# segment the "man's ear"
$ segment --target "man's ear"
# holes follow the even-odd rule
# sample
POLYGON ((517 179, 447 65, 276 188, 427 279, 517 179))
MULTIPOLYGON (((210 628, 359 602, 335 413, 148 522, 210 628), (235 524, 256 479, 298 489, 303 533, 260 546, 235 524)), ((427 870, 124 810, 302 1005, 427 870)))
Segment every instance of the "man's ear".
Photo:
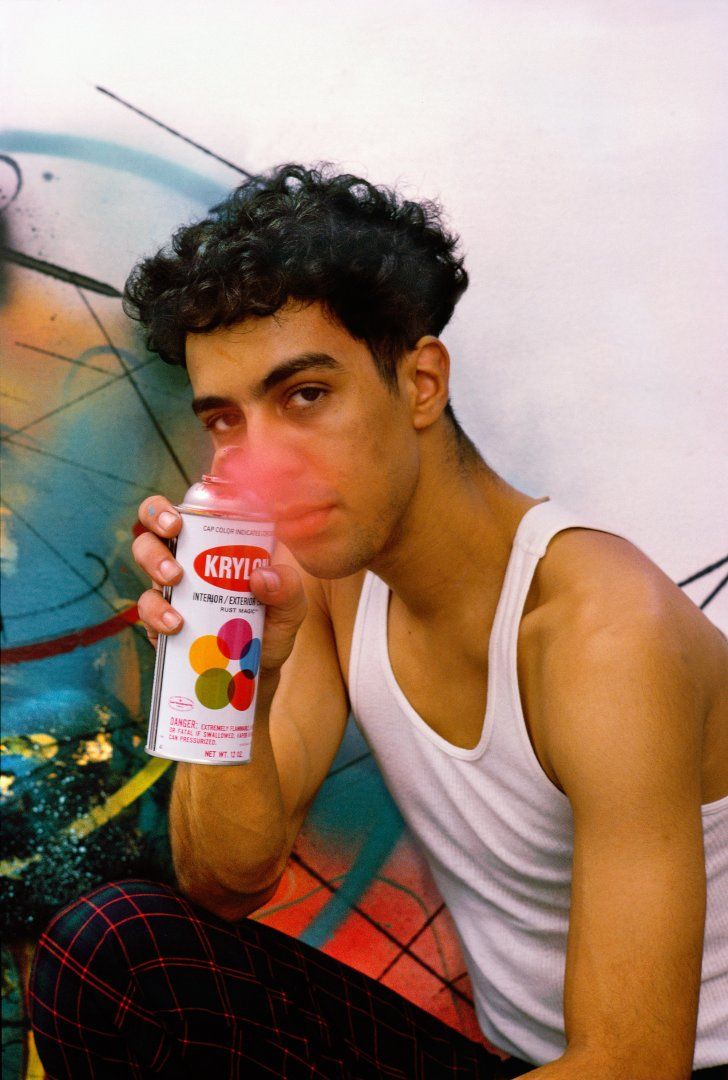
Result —
POLYGON ((438 419, 448 402, 449 390, 450 356, 446 348, 440 339, 431 335, 427 335, 420 338, 412 350, 408 351, 400 367, 400 376, 405 381, 404 392, 406 393, 413 424, 417 430, 423 430, 430 426, 438 419))

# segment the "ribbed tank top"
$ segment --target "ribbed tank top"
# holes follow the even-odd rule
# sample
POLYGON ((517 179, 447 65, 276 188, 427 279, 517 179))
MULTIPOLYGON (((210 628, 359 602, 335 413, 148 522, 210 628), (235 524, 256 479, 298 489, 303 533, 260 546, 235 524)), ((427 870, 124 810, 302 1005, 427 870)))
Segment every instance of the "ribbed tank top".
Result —
MULTIPOLYGON (((431 729, 414 710, 395 679, 389 659, 387 632, 390 589, 376 574, 366 573, 356 617, 350 664, 351 710, 378 764, 386 784, 423 853, 456 927, 473 988, 476 1015, 483 1032, 498 1048, 539 1065, 558 1058, 565 1049, 563 994, 573 847, 573 819, 569 800, 547 778, 532 748, 520 702, 516 657, 518 627, 533 574, 553 535, 573 526, 614 533, 613 529, 590 522, 550 500, 536 504, 525 513, 516 532, 490 636, 486 715, 478 746, 470 749, 457 748, 431 729)), ((728 1062, 728 796, 702 807, 708 891, 705 939, 694 1069, 728 1062)), ((452 688, 453 708, 457 708, 457 687, 452 688)))

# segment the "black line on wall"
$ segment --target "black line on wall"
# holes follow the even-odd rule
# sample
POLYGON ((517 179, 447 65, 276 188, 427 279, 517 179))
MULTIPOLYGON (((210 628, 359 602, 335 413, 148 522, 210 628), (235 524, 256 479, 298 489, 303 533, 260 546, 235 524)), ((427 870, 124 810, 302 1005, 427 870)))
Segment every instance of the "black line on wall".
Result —
POLYGON ((677 583, 679 587, 683 587, 697 580, 727 563, 728 563, 728 554, 716 562, 711 564, 696 572, 684 580, 677 583))
MULTIPOLYGON (((104 390, 113 384, 126 378, 126 374, 123 372, 111 377, 105 382, 82 394, 70 401, 64 403, 44 414, 15 429, 10 428, 7 434, 0 435, 0 442, 5 441, 12 436, 20 434, 34 426, 76 405, 82 401, 104 390)), ((153 357, 141 363, 134 368, 134 372, 156 361, 158 357, 153 357)))
POLYGON ((133 376, 132 369, 128 367, 122 356, 116 348, 104 326, 81 289, 79 289, 79 294, 85 306, 113 352, 116 356, 123 370, 124 374, 137 396, 149 419, 179 472, 189 487, 191 480, 171 443, 133 376))
MULTIPOLYGON (((356 913, 386 938, 404 952, 417 964, 435 978, 439 982, 472 1007, 472 999, 466 994, 454 985, 453 981, 447 979, 420 957, 413 953, 406 944, 401 941, 381 924, 356 904, 349 905, 350 909, 356 913)), ((297 863, 312 877, 327 888, 332 893, 336 893, 340 890, 317 871, 294 851, 290 856, 292 860, 297 863)))
POLYGON ((122 295, 115 287, 61 266, 34 257, 4 246, 0 250, 0 258, 59 280, 110 297, 120 299, 122 295))
POLYGON ((712 601, 728 582, 728 574, 722 580, 700 605, 700 609, 704 610, 708 605, 712 601))
POLYGON ((202 145, 123 99, 118 95, 103 87, 95 86, 96 90, 121 104, 128 109, 209 156, 249 179, 253 175, 241 167, 202 145))

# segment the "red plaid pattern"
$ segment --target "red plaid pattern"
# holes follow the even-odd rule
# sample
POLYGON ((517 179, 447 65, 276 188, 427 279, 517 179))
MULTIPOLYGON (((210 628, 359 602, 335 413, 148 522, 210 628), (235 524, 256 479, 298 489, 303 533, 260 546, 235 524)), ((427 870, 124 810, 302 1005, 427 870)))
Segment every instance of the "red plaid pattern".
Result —
MULTIPOLYGON (((254 1080, 274 1077, 296 1080, 511 1080, 534 1067, 513 1058, 504 1061, 374 979, 285 934, 250 918, 230 925, 186 900, 168 886, 150 881, 126 881, 102 886, 57 914, 39 942, 30 978, 31 1018, 37 1047, 49 1080, 144 1080, 148 1078, 211 1080, 254 1080)), ((728 1065, 693 1072, 695 1080, 728 1080, 728 1065)))
POLYGON ((224 1080, 263 1078, 354 1080, 471 1080, 517 1076, 533 1067, 513 1059, 504 1064, 485 1049, 380 983, 288 935, 249 918, 230 925, 194 905, 166 885, 148 881, 126 881, 102 886, 64 909, 53 920, 39 942, 31 978, 31 1016, 38 1051, 50 1079, 109 1080, 155 1077, 224 1080))

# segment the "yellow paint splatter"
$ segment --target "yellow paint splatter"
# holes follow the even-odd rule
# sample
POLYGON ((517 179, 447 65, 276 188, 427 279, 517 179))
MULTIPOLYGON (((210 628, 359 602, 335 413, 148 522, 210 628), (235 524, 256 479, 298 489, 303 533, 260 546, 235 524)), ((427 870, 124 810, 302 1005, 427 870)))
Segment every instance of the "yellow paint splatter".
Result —
POLYGON ((58 751, 58 741, 52 736, 45 733, 37 733, 37 734, 10 736, 3 740, 0 750, 5 754, 44 760, 49 760, 55 756, 58 751))
POLYGON ((113 747, 111 741, 111 735, 107 732, 100 732, 95 738, 83 741, 82 748, 74 754, 74 758, 79 766, 85 766, 91 763, 95 764, 109 760, 113 755, 113 747))
POLYGON ((71 824, 66 831, 77 838, 85 837, 114 817, 134 801, 158 779, 172 764, 170 760, 154 758, 142 769, 115 793, 107 798, 100 806, 95 807, 88 813, 71 824))
POLYGON ((15 776, 4 774, 0 774, 0 797, 3 798, 9 797, 12 793, 11 788, 15 781, 15 776))
POLYGON ((25 1076, 25 1080, 45 1080, 46 1074, 37 1051, 32 1030, 31 1029, 28 1033, 27 1053, 28 1051, 25 1076))
POLYGON ((102 727, 106 726, 111 718, 112 713, 110 708, 107 705, 97 704, 94 708, 95 713, 99 723, 102 727))
MULTIPOLYGON (((89 813, 77 819, 61 832, 61 837, 70 835, 78 839, 84 838, 118 814, 143 794, 173 764, 169 759, 153 758, 125 784, 98 806, 93 808, 89 813)), ((28 866, 41 860, 42 856, 38 853, 26 858, 17 858, 0 861, 0 877, 19 877, 28 866)))

